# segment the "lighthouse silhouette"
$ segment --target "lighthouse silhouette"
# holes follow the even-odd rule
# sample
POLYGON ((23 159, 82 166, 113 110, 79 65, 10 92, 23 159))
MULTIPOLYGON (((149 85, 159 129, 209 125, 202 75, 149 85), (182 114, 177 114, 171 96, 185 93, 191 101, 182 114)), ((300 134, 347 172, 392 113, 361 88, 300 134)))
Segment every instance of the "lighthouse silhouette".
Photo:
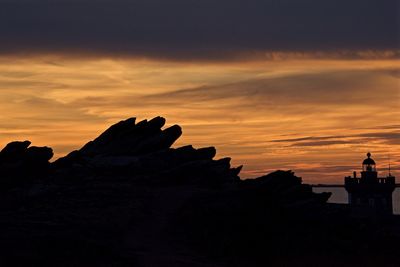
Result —
POLYGON ((353 172, 353 177, 349 176, 345 178, 345 188, 349 196, 349 203, 353 210, 354 214, 362 216, 379 216, 392 215, 393 213, 392 194, 396 186, 395 177, 390 174, 386 177, 378 177, 378 174, 375 161, 371 157, 371 153, 367 152, 367 158, 362 163, 361 177, 357 177, 357 173, 353 172))

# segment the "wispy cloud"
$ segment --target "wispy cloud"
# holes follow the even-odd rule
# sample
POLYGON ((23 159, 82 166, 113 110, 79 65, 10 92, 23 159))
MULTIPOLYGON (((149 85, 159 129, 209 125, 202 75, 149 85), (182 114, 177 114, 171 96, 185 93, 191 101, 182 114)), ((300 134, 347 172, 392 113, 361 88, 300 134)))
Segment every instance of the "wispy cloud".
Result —
POLYGON ((281 139, 273 140, 270 142, 287 143, 291 146, 321 146, 341 144, 355 144, 372 142, 376 142, 376 141, 393 145, 397 145, 400 144, 400 131, 393 131, 389 132, 378 132, 364 133, 349 135, 328 136, 310 137, 305 137, 289 139, 281 139))
POLYGON ((349 61, 303 60, 268 62, 246 62, 232 64, 194 63, 189 64, 161 61, 142 61, 114 59, 68 59, 61 57, 44 57, 33 58, 0 58, 0 142, 3 146, 9 141, 21 139, 31 139, 35 145, 49 145, 55 149, 56 156, 60 156, 94 138, 111 123, 132 116, 142 119, 160 115, 165 116, 168 124, 181 124, 185 133, 176 145, 192 144, 197 147, 215 145, 220 156, 231 156, 235 165, 245 164, 242 177, 253 177, 275 169, 292 169, 306 180, 319 179, 331 180, 340 179, 349 170, 335 169, 335 166, 350 166, 356 169, 367 151, 371 151, 379 164, 385 163, 389 151, 395 164, 400 156, 399 129, 396 119, 400 116, 399 89, 399 77, 395 75, 400 69, 398 62, 393 60, 349 61))

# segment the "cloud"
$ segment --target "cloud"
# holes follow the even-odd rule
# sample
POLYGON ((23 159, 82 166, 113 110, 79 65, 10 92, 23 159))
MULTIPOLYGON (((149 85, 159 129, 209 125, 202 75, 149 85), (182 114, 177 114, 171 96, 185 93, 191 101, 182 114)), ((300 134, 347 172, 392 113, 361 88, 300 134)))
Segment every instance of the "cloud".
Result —
POLYGON ((261 109, 272 110, 277 109, 281 112, 291 112, 294 106, 297 113, 301 104, 304 108, 304 112, 308 113, 307 106, 313 105, 314 109, 326 110, 338 105, 345 106, 352 104, 356 106, 371 106, 371 110, 382 105, 387 108, 398 107, 398 79, 391 76, 392 69, 386 70, 356 70, 326 71, 310 73, 292 74, 275 77, 261 78, 213 86, 206 86, 144 96, 142 100, 146 103, 158 104, 163 103, 175 104, 189 102, 207 103, 211 106, 214 101, 224 100, 225 105, 231 104, 244 109, 252 109, 256 106, 261 109), (379 87, 379 92, 375 89, 379 87))
POLYGON ((132 1, 120 0, 111 1, 91 0, 60 1, 37 0, 2 0, 0 11, 0 53, 64 53, 93 54, 164 58, 178 60, 216 60, 248 57, 269 59, 282 58, 282 54, 272 53, 276 51, 297 51, 291 56, 298 57, 306 57, 310 52, 321 51, 313 56, 355 58, 383 56, 399 57, 398 46, 398 4, 396 0, 381 1, 347 0, 328 1, 306 0, 295 1, 289 0, 222 0, 218 1, 210 0, 136 0, 132 1))
POLYGON ((351 173, 331 167, 353 165, 357 168, 367 152, 371 151, 380 168, 385 162, 390 151, 394 168, 400 157, 399 142, 399 128, 396 119, 400 116, 398 83, 400 78, 394 74, 399 71, 397 62, 392 60, 348 61, 291 61, 273 62, 197 63, 107 59, 70 59, 40 56, 35 58, 0 57, 0 84, 0 143, 4 145, 13 140, 30 140, 36 145, 47 145, 53 147, 58 157, 94 138, 111 124, 135 115, 140 120, 159 115, 166 117, 168 125, 181 124, 184 133, 176 146, 192 144, 196 147, 217 146, 218 157, 230 156, 234 165, 245 165, 242 173, 243 177, 254 177, 276 169, 292 169, 306 181, 322 179, 341 180, 343 176, 351 173))
POLYGON ((383 132, 375 132, 355 134, 348 135, 326 136, 318 136, 306 137, 287 139, 282 139, 272 140, 269 142, 276 143, 287 143, 291 146, 310 146, 314 147, 319 146, 338 145, 343 144, 356 144, 374 142, 380 142, 385 143, 391 145, 400 145, 400 128, 397 127, 398 131, 383 132))
POLYGON ((359 136, 367 139, 373 139, 382 140, 382 141, 392 145, 400 145, 400 131, 395 131, 391 132, 382 132, 368 133, 360 134, 359 136))
POLYGON ((321 146, 336 145, 345 144, 349 144, 354 143, 354 141, 338 140, 327 140, 323 141, 315 141, 303 142, 299 142, 291 145, 294 146, 308 146, 312 147, 321 146))

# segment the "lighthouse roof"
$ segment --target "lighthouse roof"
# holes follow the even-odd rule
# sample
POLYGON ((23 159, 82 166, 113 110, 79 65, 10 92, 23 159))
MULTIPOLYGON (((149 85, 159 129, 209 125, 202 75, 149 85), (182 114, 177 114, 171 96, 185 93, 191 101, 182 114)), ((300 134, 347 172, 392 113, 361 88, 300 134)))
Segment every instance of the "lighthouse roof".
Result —
POLYGON ((363 165, 375 165, 375 161, 371 158, 371 154, 369 151, 367 154, 367 158, 363 161, 363 165))

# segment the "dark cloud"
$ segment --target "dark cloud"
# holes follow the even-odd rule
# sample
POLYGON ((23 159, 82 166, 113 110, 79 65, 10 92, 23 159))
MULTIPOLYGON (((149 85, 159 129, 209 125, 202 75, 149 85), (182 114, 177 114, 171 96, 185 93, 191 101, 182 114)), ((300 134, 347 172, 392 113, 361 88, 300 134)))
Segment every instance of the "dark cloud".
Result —
MULTIPOLYGON (((334 51, 385 50, 397 50, 399 38, 398 4, 396 0, 341 0, 331 1, 309 0, 201 0, 169 0, 111 1, 77 0, 73 1, 13 0, 0 3, 0 53, 47 52, 64 52, 113 54, 181 59, 201 59, 235 57, 269 51, 324 51, 329 53, 334 51)), ((358 56, 350 52, 341 56, 347 57, 358 56)))
POLYGON ((372 139, 381 140, 389 144, 396 145, 394 144, 399 145, 400 143, 400 131, 394 131, 392 132, 385 132, 369 133, 361 134, 358 136, 363 137, 368 139, 372 139))
POLYGON ((294 146, 298 146, 302 147, 306 146, 311 147, 323 146, 336 145, 347 144, 351 144, 358 143, 353 141, 347 140, 326 140, 324 141, 315 141, 303 142, 299 142, 291 145, 294 146))
POLYGON ((377 141, 385 143, 391 145, 396 145, 400 144, 400 131, 393 131, 389 132, 377 132, 357 134, 348 135, 326 136, 312 136, 299 138, 287 139, 283 139, 273 140, 270 142, 278 143, 282 142, 284 143, 288 143, 292 146, 311 146, 313 147, 318 146, 322 146, 344 144, 348 144, 367 143, 371 141, 377 141))
POLYGON ((273 140, 270 142, 277 142, 275 143, 286 142, 296 142, 294 143, 300 142, 313 140, 317 140, 319 141, 329 139, 333 139, 342 138, 346 136, 325 136, 323 137, 304 137, 300 138, 284 139, 273 140))

